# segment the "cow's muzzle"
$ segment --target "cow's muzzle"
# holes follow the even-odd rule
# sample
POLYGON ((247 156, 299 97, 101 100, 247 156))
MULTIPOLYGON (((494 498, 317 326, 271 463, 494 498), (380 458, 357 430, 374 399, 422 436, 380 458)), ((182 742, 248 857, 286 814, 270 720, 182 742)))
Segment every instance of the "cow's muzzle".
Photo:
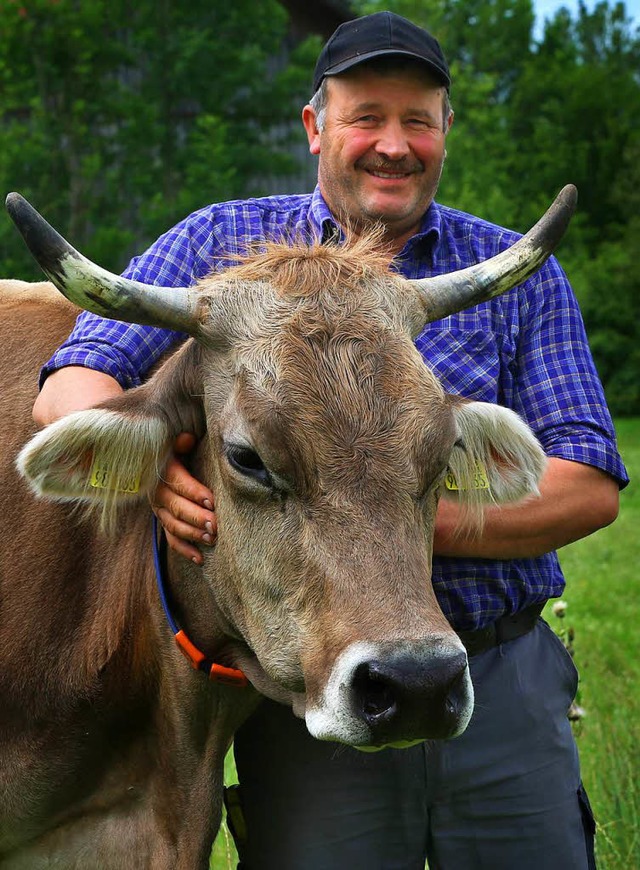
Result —
POLYGON ((447 738, 458 729, 460 712, 466 702, 466 687, 467 657, 463 651, 454 654, 435 658, 426 665, 417 665, 411 656, 397 656, 389 661, 374 660, 360 664, 355 670, 352 687, 352 702, 354 714, 368 725, 377 742, 390 743, 408 738, 404 735, 420 734, 422 729, 428 729, 430 738, 447 738))
POLYGON ((336 661, 328 682, 318 702, 308 705, 305 719, 310 733, 319 739, 336 740, 362 747, 399 746, 426 739, 445 739, 459 735, 467 727, 473 708, 473 693, 466 654, 461 644, 455 639, 443 637, 435 640, 398 643, 356 643, 347 648, 336 661))

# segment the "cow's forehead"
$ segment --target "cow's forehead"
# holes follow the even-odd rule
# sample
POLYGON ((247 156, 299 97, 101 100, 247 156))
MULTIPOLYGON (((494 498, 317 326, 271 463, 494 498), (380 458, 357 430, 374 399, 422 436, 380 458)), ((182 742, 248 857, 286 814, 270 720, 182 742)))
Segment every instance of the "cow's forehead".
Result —
POLYGON ((421 306, 419 294, 408 281, 389 269, 389 257, 371 245, 377 240, 375 236, 351 239, 342 246, 268 244, 265 250, 223 273, 214 273, 200 284, 203 332, 214 336, 226 330, 231 343, 259 342, 279 331, 294 316, 311 331, 339 326, 344 318, 371 317, 401 330, 407 321, 407 311, 416 305, 421 306))
POLYGON ((241 266, 211 280, 202 290, 210 308, 212 334, 225 329, 234 376, 233 421, 243 420, 251 439, 285 442, 305 454, 312 442, 315 462, 335 463, 339 457, 363 455, 397 475, 403 465, 415 465, 414 459, 428 440, 436 462, 452 441, 451 413, 441 386, 422 361, 411 340, 407 324, 410 306, 421 304, 411 284, 388 270, 388 259, 372 251, 366 240, 357 240, 341 248, 270 246, 267 251, 241 266))
POLYGON ((265 332, 235 352, 234 363, 236 374, 231 402, 234 410, 234 426, 241 420, 242 436, 283 463, 312 466, 328 480, 340 479, 340 485, 374 474, 381 486, 390 486, 401 476, 411 485, 432 466, 434 475, 439 470, 453 440, 453 424, 449 405, 441 385, 423 362, 405 331, 391 327, 387 317, 379 317, 375 311, 343 313, 339 319, 326 318, 324 313, 297 308, 288 318, 281 317, 277 331, 265 332))
POLYGON ((444 404, 444 391, 435 377, 425 365, 412 342, 405 321, 405 283, 386 273, 343 284, 338 281, 308 288, 306 293, 285 291, 269 282, 242 282, 227 293, 234 299, 232 319, 236 322, 232 343, 235 371, 243 373, 243 384, 248 391, 266 393, 278 407, 294 412, 297 406, 324 409, 334 418, 357 417, 360 424, 387 425, 389 414, 395 415, 415 404, 420 411, 444 404))

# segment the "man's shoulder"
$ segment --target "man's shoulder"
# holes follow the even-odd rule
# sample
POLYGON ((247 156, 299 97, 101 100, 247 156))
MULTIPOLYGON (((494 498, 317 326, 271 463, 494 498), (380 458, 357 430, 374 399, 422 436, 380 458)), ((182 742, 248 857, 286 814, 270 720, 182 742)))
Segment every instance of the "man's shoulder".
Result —
POLYGON ((195 224, 205 221, 219 223, 244 217, 252 218, 260 223, 268 221, 274 217, 282 219, 302 219, 308 211, 311 203, 312 193, 305 194, 286 194, 230 200, 211 204, 195 211, 186 219, 188 223, 195 224))
MULTIPOLYGON (((437 225, 439 234, 438 243, 435 250, 435 263, 443 270, 451 271, 473 265, 489 259, 510 247, 522 237, 522 233, 515 231, 472 214, 446 205, 437 204, 437 225)), ((534 274, 515 290, 504 295, 502 303, 498 301, 494 303, 500 307, 507 298, 523 300, 531 294, 543 292, 550 293, 550 285, 543 288, 543 282, 551 282, 555 288, 566 285, 566 277, 555 257, 551 256, 534 274)))
POLYGON ((520 238, 522 234, 510 229, 459 209, 438 203, 437 205, 440 222, 440 234, 448 234, 456 240, 465 240, 471 243, 475 242, 483 246, 490 245, 494 246, 499 250, 511 245, 520 238))

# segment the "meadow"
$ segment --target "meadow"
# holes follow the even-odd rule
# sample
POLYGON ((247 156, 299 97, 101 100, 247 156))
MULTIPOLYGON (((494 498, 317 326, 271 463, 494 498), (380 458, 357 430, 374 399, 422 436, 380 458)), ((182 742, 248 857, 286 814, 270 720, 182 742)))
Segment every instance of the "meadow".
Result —
MULTIPOLYGON (((545 617, 557 632, 566 637, 570 632, 575 657, 581 676, 577 700, 585 715, 574 725, 582 761, 583 777, 598 824, 597 853, 599 870, 629 870, 640 867, 640 761, 638 757, 640 742, 640 537, 640 419, 621 419, 616 422, 620 449, 633 482, 621 494, 620 516, 613 525, 562 550, 560 554, 567 581, 565 616, 560 619, 547 607, 545 617)), ((211 861, 211 870, 235 870, 237 859, 228 831, 223 827, 216 841, 211 861)), ((227 778, 233 782, 235 774, 230 756, 227 760, 227 778)))
POLYGON ((578 699, 586 714, 576 727, 581 756, 583 777, 598 824, 597 849, 599 870, 629 870, 640 867, 640 761, 637 754, 640 740, 640 513, 640 419, 621 419, 616 422, 620 449, 631 478, 631 484, 622 492, 619 518, 613 525, 562 550, 560 554, 567 581, 565 600, 568 606, 563 622, 545 613, 554 629, 573 627, 575 658, 581 674, 578 699))

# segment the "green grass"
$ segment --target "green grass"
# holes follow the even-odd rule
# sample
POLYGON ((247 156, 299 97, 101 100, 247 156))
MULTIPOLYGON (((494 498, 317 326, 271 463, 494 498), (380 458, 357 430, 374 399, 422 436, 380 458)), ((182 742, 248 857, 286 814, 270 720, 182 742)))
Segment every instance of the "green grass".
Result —
MULTIPOLYGON (((210 870, 236 870, 237 862, 237 853, 231 836, 224 821, 222 825, 214 844, 210 862, 210 870)), ((231 750, 225 760, 225 784, 229 785, 237 783, 237 776, 231 750)))
MULTIPOLYGON (((562 626, 573 627, 575 658, 581 674, 579 699, 586 712, 577 732, 584 780, 598 823, 597 849, 599 870, 629 870, 640 866, 640 762, 637 755, 640 742, 640 497, 640 420, 618 420, 617 427, 620 449, 631 477, 631 484, 621 494, 620 516, 613 525, 562 550, 559 555, 568 582, 564 599, 569 605, 562 626)), ((546 614, 551 625, 557 630, 560 624, 557 618, 546 614)))
MULTIPOLYGON (((577 726, 583 777, 598 823, 597 849, 599 870, 629 870, 640 867, 640 761, 638 757, 640 742, 640 513, 640 419, 617 422, 620 449, 632 479, 628 488, 622 492, 620 516, 615 524, 562 550, 560 554, 567 581, 567 590, 563 598, 568 604, 566 615, 561 622, 548 611, 545 616, 557 631, 573 629, 575 658, 581 673, 579 701, 587 713, 577 726)), ((211 861, 211 870, 235 870, 237 859, 231 840, 224 826, 217 839, 211 861)), ((227 766, 229 781, 234 781, 235 774, 230 757, 227 766)))

